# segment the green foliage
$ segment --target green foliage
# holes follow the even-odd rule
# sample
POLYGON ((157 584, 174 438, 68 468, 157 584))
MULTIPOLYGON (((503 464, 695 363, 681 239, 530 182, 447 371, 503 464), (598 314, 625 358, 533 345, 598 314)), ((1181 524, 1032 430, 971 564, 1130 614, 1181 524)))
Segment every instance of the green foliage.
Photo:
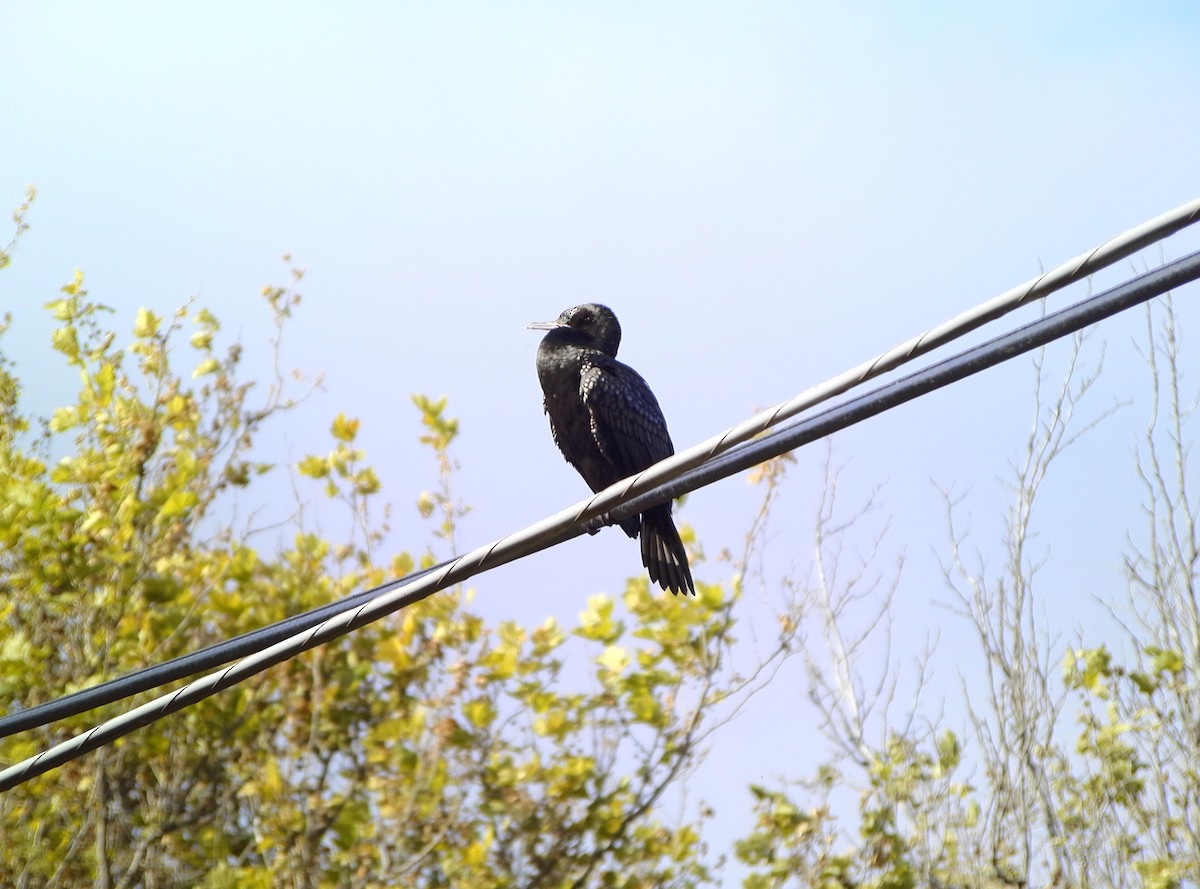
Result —
POLYGON ((934 882, 953 886, 972 865, 963 856, 959 841, 968 835, 977 813, 970 786, 956 779, 962 750, 953 732, 945 732, 924 749, 906 738, 893 735, 867 766, 868 787, 859 797, 856 843, 839 843, 840 827, 825 796, 844 781, 843 775, 831 768, 823 770, 814 786, 820 792, 818 805, 804 808, 785 792, 752 786, 757 823, 754 833, 734 847, 739 860, 751 867, 751 874, 744 882, 745 889, 789 886, 838 888, 852 886, 904 889, 934 882))
MULTIPOLYGON (((1056 398, 1044 403, 1037 389, 1038 416, 1023 460, 1013 462, 1012 499, 1002 548, 1007 560, 999 577, 965 568, 950 496, 951 554, 945 567, 947 580, 978 639, 985 682, 964 687, 973 746, 937 724, 918 730, 914 712, 901 713, 900 730, 886 711, 895 698, 885 681, 882 712, 851 653, 871 636, 847 636, 849 590, 805 592, 821 616, 832 665, 810 661, 811 695, 825 718, 822 731, 836 746, 839 755, 798 793, 753 787, 757 826, 734 850, 750 871, 746 888, 955 886, 1184 887, 1200 882, 1200 770, 1200 736, 1195 729, 1200 708, 1200 596, 1200 511, 1196 504, 1187 423, 1196 408, 1195 396, 1184 394, 1178 332, 1168 300, 1163 324, 1143 353, 1152 367, 1150 425, 1137 461, 1148 528, 1125 562, 1130 589, 1127 611, 1115 624, 1126 636, 1127 645, 1095 644, 1054 652, 1039 621, 1035 587, 1036 563, 1028 557, 1032 504, 1050 463, 1074 437, 1066 432, 1071 413, 1097 376, 1073 383, 1070 370, 1056 398), (1061 675, 1050 667, 1061 655, 1061 675)), ((827 547, 837 554, 840 543, 818 534, 818 578, 837 571, 821 562, 827 547)), ((887 621, 887 602, 867 620, 887 621)), ((822 512, 828 527, 846 527, 822 512)))
MULTIPOLYGON (((696 603, 654 596, 639 578, 624 593, 622 615, 607 596, 591 600, 577 627, 485 625, 453 590, 288 663, 0 796, 0 883, 7 885, 308 886, 694 886, 710 881, 697 825, 662 822, 655 803, 694 759, 697 739, 728 687, 716 682, 731 620, 728 595, 718 587, 705 587, 696 603), (582 691, 561 675, 565 658, 592 664, 595 682, 582 691)), ((264 425, 293 404, 274 386, 263 403, 250 404, 251 385, 239 378, 240 344, 218 351, 220 325, 211 312, 187 306, 168 316, 141 309, 127 335, 105 326, 112 312, 90 298, 79 273, 47 307, 57 323, 50 343, 81 381, 77 397, 42 424, 20 410, 21 383, 0 355, 0 536, 6 594, 0 602, 0 698, 5 708, 31 705, 316 606, 413 568, 419 558, 402 551, 382 564, 376 555, 387 529, 373 518, 380 485, 357 442, 360 422, 340 414, 331 422, 329 453, 304 457, 293 470, 351 513, 350 539, 338 544, 301 530, 279 552, 261 552, 230 524, 229 494, 246 500, 273 465, 252 460, 253 441, 264 425)), ((432 535, 450 542, 465 507, 452 497, 450 449, 459 430, 442 401, 416 397, 426 443, 437 459, 439 484, 418 513, 433 520, 432 535)), ((118 711, 114 708, 0 741, 0 762, 18 761, 118 711)), ((300 298, 284 287, 263 291, 278 330, 300 298)))
MULTIPOLYGON (((831 681, 810 660, 810 692, 838 754, 800 789, 750 788, 755 827, 731 847, 749 889, 1033 885, 1179 888, 1200 881, 1198 698, 1197 516, 1184 489, 1187 450, 1181 421, 1165 434, 1176 453, 1143 466, 1152 522, 1150 554, 1126 563, 1142 607, 1126 658, 1104 644, 1068 649, 1061 667, 1075 728, 1043 731, 1064 708, 1040 668, 1059 657, 988 635, 982 617, 976 623, 994 677, 992 714, 969 710, 977 746, 942 724, 918 730, 912 712, 868 740, 869 701, 852 659, 868 635, 844 643, 841 607, 864 597, 852 584, 821 599, 796 583, 773 650, 743 678, 730 665, 742 575, 727 586, 699 583, 695 599, 653 593, 640 576, 617 595, 593 594, 574 622, 490 626, 469 609, 470 590, 450 590, 285 664, 0 796, 0 885, 471 887, 700 887, 720 880, 700 831, 708 811, 668 822, 660 802, 685 777, 716 730, 793 652, 813 606, 832 645, 831 681), (1162 466, 1179 468, 1174 487, 1162 466)), ((378 479, 360 443, 361 421, 338 413, 329 425, 329 449, 284 468, 254 458, 255 440, 264 427, 294 406, 279 376, 263 395, 242 377, 240 343, 223 346, 218 318, 204 308, 138 312, 129 330, 112 329, 112 311, 90 298, 79 272, 46 307, 56 323, 50 342, 79 391, 47 419, 26 414, 13 362, 0 353, 0 708, 26 707, 306 610, 434 561, 433 547, 451 549, 467 506, 455 495, 452 448, 460 429, 444 398, 412 397, 437 474, 408 517, 431 538, 421 549, 383 555, 389 532, 378 479), (343 540, 308 532, 312 503, 298 503, 291 541, 268 553, 252 546, 254 527, 234 528, 235 505, 261 497, 261 480, 286 473, 297 491, 350 517, 343 540)), ((1012 522, 1010 577, 971 587, 1014 639, 1037 637, 1013 600, 1033 601, 1012 522)), ((119 706, 0 741, 0 763, 22 760, 124 708, 119 706)), ((768 490, 739 565, 750 565, 790 459, 779 459, 750 476, 768 490)), ((276 350, 300 297, 292 286, 263 288, 276 350)), ((1174 332, 1158 350, 1181 417, 1174 332)), ((818 552, 849 524, 832 521, 828 496, 818 523, 818 552)), ((1026 522, 1033 489, 1018 485, 1025 498, 1013 513, 1026 522)), ((32 192, 13 218, 23 232, 32 192)), ((1073 400, 1052 409, 1054 432, 1073 400)), ((686 526, 682 532, 694 555, 704 552, 686 526)))

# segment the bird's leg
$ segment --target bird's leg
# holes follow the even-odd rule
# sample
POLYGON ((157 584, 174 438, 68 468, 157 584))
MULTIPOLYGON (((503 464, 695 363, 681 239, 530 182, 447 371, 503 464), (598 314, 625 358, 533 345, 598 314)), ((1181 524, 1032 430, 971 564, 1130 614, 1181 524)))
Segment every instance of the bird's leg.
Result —
POLYGON ((603 528, 615 523, 607 512, 591 519, 584 523, 584 528, 589 535, 595 535, 603 528))

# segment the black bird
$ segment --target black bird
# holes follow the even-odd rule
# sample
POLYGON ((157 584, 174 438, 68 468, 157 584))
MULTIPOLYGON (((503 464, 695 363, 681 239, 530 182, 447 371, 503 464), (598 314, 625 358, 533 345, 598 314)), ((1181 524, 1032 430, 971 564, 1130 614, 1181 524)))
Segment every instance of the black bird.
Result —
MULTIPOLYGON (((549 330, 539 346, 536 364, 554 439, 565 459, 575 467, 595 493, 672 455, 674 450, 661 409, 649 386, 636 371, 616 359, 622 330, 614 313, 602 304, 585 304, 564 311, 555 321, 531 323, 529 329, 549 330)), ((631 538, 640 536, 642 560, 652 581, 675 594, 695 591, 685 550, 671 516, 670 501, 620 522, 622 528, 631 538)))

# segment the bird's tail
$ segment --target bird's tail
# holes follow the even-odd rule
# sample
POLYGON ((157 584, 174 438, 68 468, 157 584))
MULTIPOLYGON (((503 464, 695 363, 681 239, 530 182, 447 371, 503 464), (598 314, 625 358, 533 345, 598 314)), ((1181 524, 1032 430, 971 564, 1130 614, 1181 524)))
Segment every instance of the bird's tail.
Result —
POLYGON ((652 581, 675 594, 688 593, 695 595, 695 589, 688 565, 687 555, 671 515, 670 503, 653 508, 642 514, 641 531, 640 536, 642 561, 652 581))

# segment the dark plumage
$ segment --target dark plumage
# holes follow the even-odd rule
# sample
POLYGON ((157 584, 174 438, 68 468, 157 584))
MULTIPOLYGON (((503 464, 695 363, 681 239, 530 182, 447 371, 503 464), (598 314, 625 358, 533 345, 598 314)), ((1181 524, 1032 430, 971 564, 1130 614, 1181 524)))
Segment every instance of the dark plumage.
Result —
MULTIPOLYGON (((575 467, 595 493, 675 453, 661 409, 648 385, 636 371, 616 359, 622 331, 615 315, 607 306, 586 304, 564 311, 556 321, 530 324, 529 328, 547 330, 537 352, 537 370, 554 439, 567 461, 575 467)), ((671 516, 670 501, 622 521, 620 526, 631 538, 640 536, 642 559, 652 581, 674 593, 695 592, 685 550, 671 516)))

